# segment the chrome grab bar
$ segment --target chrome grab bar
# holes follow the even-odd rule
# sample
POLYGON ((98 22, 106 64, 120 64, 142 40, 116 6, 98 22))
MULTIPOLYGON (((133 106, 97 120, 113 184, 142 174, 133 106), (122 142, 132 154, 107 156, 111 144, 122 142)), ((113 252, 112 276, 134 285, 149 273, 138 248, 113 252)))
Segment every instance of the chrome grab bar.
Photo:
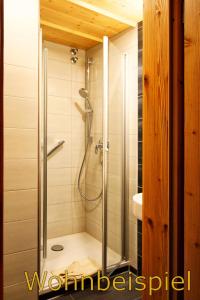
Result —
POLYGON ((59 140, 55 146, 53 147, 52 148, 48 153, 47 156, 48 157, 52 154, 61 146, 65 143, 65 140, 59 140))

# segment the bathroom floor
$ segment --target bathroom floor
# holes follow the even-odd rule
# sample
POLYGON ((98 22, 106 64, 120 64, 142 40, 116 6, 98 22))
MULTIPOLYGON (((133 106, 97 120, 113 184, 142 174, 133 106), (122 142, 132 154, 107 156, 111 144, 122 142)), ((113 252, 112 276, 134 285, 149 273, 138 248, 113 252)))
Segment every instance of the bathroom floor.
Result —
MULTIPOLYGON (((78 300, 76 299, 88 300, 90 299, 95 300, 141 300, 141 295, 142 294, 137 291, 129 291, 128 289, 129 283, 128 279, 129 273, 127 272, 122 274, 119 276, 123 276, 125 279, 125 285, 122 286, 126 288, 124 291, 117 291, 114 289, 112 284, 108 291, 104 292, 98 291, 96 286, 94 286, 94 291, 91 291, 89 288, 83 291, 72 292, 71 294, 59 296, 52 298, 47 299, 50 300, 78 300)), ((120 287, 118 284, 118 288, 120 287)), ((114 278, 115 277, 111 278, 114 279, 114 278)))
MULTIPOLYGON (((75 261, 80 263, 90 259, 93 263, 93 267, 89 266, 89 270, 94 270, 94 274, 100 268, 102 261, 102 243, 97 240, 86 232, 79 233, 65 236, 64 236, 48 240, 47 247, 48 247, 47 254, 47 258, 43 267, 43 272, 46 271, 48 272, 47 281, 48 282, 49 277, 54 273, 64 272, 68 266, 72 265, 75 261), (54 245, 61 245, 65 248, 61 251, 52 251, 51 248, 54 245), (94 267, 94 266, 96 266, 96 271, 94 267)), ((120 255, 108 248, 108 264, 111 265, 115 264, 120 261, 120 255)), ((45 289, 48 289, 47 284, 45 289)))

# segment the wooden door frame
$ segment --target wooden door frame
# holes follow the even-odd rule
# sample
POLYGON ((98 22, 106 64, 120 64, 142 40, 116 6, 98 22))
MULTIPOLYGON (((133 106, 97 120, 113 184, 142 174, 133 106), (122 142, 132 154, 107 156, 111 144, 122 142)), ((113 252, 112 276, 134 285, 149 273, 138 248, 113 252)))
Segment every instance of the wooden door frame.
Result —
POLYGON ((185 300, 200 300, 200 294, 199 280, 200 276, 200 226, 199 222, 200 218, 200 141, 200 92, 199 88, 200 72, 200 58, 199 54, 200 42, 200 20, 199 16, 200 8, 200 0, 185 0, 185 12, 184 16, 185 28, 185 47, 184 51, 185 61, 185 65, 184 76, 185 80, 184 91, 185 95, 184 99, 185 105, 185 127, 184 129, 185 141, 184 145, 185 149, 185 177, 184 186, 185 190, 184 197, 185 210, 184 217, 185 230, 184 241, 184 266, 185 276, 189 270, 191 273, 191 291, 185 291, 185 300))
MULTIPOLYGON (((144 71, 143 78, 144 97, 143 114, 143 237, 142 247, 143 251, 143 275, 148 278, 151 276, 160 276, 163 280, 166 272, 172 276, 184 276, 184 230, 184 220, 183 216, 184 208, 184 108, 183 78, 184 64, 184 47, 183 4, 183 0, 144 0, 144 54, 143 67, 144 71)), ((160 291, 155 293, 150 298, 148 288, 143 292, 143 300, 152 299, 156 300, 175 299, 183 299, 183 293, 175 293, 172 289, 167 293, 163 287, 160 291)))
POLYGON ((0 299, 3 299, 3 171, 3 120, 3 69, 4 71, 3 65, 4 67, 3 58, 4 40, 3 19, 4 21, 3 14, 3 0, 0 0, 0 224, 0 254, 0 299))

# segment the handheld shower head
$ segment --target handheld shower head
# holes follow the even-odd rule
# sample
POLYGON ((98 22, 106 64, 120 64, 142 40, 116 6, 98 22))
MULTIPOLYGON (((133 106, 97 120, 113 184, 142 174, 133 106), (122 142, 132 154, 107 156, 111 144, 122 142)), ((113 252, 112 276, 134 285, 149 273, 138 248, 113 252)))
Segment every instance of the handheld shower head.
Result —
POLYGON ((89 94, 87 90, 85 88, 81 88, 79 91, 79 93, 81 97, 86 99, 87 97, 88 99, 89 94))
POLYGON ((82 87, 79 91, 80 96, 85 99, 88 105, 89 110, 91 111, 89 112, 93 112, 92 106, 89 100, 89 93, 87 89, 83 88, 82 87))

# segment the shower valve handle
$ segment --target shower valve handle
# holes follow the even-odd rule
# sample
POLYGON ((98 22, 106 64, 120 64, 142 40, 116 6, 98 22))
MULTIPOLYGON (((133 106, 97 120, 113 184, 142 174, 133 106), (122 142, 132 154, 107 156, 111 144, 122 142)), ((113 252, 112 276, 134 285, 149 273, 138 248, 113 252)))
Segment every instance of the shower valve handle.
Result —
POLYGON ((101 138, 98 143, 97 145, 96 143, 95 150, 95 154, 98 154, 99 151, 102 151, 103 147, 103 141, 102 143, 101 138))
MULTIPOLYGON (((95 150, 95 154, 98 154, 98 152, 103 150, 103 141, 102 143, 101 138, 98 143, 97 145, 96 143, 95 150)), ((109 151, 109 142, 107 142, 107 149, 105 150, 109 151)))

